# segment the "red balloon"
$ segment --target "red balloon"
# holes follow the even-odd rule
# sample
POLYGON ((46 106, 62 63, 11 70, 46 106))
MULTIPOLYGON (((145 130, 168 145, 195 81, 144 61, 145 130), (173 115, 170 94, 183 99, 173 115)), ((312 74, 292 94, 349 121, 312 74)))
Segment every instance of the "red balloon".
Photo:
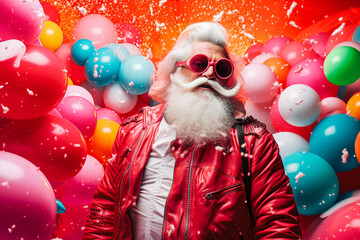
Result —
POLYGON ((280 51, 280 56, 292 66, 301 61, 302 60, 306 59, 321 58, 312 48, 309 44, 294 41, 289 43, 280 51))
POLYGON ((115 26, 117 30, 118 36, 118 43, 130 43, 135 45, 138 47, 140 47, 142 43, 142 35, 139 29, 134 25, 130 24, 126 24, 116 23, 115 26))
MULTIPOLYGON (((35 118, 43 115, 50 111, 60 102, 66 91, 68 81, 64 66, 60 60, 53 52, 46 48, 39 46, 31 45, 27 45, 25 53, 19 63, 18 60, 21 56, 12 54, 10 58, 0 61, 0 69, 1 73, 0 82, 1 89, 0 90, 0 116, 12 119, 24 119, 35 118)), ((18 45, 14 46, 15 40, 9 40, 13 41, 0 50, 0 55, 11 53, 18 45)))
POLYGON ((246 50, 245 55, 245 60, 246 58, 247 62, 249 62, 255 58, 256 56, 260 55, 263 49, 264 45, 265 44, 260 43, 256 43, 258 44, 255 44, 251 46, 246 50))
POLYGON ((58 25, 60 25, 60 15, 56 8, 52 5, 49 3, 45 2, 41 2, 41 4, 45 14, 45 19, 46 21, 50 21, 54 22, 58 25))
POLYGON ((78 129, 71 123, 64 119, 56 117, 50 114, 45 115, 36 119, 20 120, 16 120, 4 119, 0 124, 0 150, 2 150, 16 154, 25 158, 40 168, 51 183, 61 182, 72 177, 79 172, 83 165, 87 154, 87 150, 85 140, 78 129))

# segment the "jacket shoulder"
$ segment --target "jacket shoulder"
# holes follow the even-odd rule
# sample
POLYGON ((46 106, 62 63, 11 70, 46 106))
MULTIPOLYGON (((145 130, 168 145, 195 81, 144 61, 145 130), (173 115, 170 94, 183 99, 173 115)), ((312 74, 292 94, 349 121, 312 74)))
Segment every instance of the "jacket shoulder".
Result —
POLYGON ((257 137, 261 137, 267 132, 266 125, 258 120, 251 116, 247 116, 247 117, 241 119, 237 119, 237 123, 239 123, 242 125, 243 129, 244 135, 256 135, 257 137))

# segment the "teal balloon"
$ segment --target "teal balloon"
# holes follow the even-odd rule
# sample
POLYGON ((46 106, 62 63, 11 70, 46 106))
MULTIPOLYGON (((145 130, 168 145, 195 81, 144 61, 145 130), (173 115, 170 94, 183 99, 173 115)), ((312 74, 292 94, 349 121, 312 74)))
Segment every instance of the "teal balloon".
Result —
POLYGON ((95 50, 95 48, 92 44, 92 41, 91 41, 87 39, 80 39, 74 43, 71 49, 71 57, 74 63, 80 66, 84 66, 87 60, 95 50))
POLYGON ((337 202, 340 202, 344 200, 355 196, 359 196, 360 198, 360 189, 354 189, 356 190, 351 190, 342 194, 338 196, 337 202))
POLYGON ((120 65, 120 61, 117 56, 112 49, 104 47, 95 51, 88 59, 85 65, 85 74, 86 78, 92 85, 97 86, 105 86, 111 83, 117 79, 120 65))
POLYGON ((286 173, 289 178, 291 187, 293 191, 296 204, 299 214, 304 215, 314 215, 322 213, 332 206, 336 201, 339 191, 339 182, 336 173, 329 163, 319 156, 309 152, 298 152, 289 155, 283 158, 283 162, 286 173))
POLYGON ((112 43, 104 46, 105 47, 112 49, 119 59, 121 61, 122 61, 128 57, 130 56, 130 52, 122 45, 117 43, 112 43))
POLYGON ((344 172, 352 170, 360 165, 355 154, 355 141, 360 129, 360 120, 346 114, 339 113, 337 114, 331 115, 323 119, 315 126, 310 137, 310 152, 318 155, 327 161, 333 167, 336 172, 344 172))
POLYGON ((57 210, 57 214, 65 213, 66 211, 66 209, 64 205, 60 200, 56 199, 57 210))
POLYGON ((149 91, 151 85, 151 81, 155 73, 155 68, 154 64, 143 56, 139 55, 132 55, 121 62, 121 65, 119 71, 119 79, 120 83, 125 90, 131 94, 138 95, 143 94, 149 91))
POLYGON ((352 36, 352 41, 354 41, 360 43, 360 24, 355 30, 352 36))
POLYGON ((341 86, 348 85, 354 82, 360 78, 360 69, 359 65, 360 61, 360 52, 356 49, 352 47, 346 46, 342 46, 334 49, 326 56, 323 67, 326 78, 333 84, 341 86))

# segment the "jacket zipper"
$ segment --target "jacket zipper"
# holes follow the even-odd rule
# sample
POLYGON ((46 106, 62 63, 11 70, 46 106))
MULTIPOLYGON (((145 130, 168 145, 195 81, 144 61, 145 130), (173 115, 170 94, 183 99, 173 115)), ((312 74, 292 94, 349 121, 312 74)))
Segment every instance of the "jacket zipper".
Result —
MULTIPOLYGON (((119 208, 120 210, 121 200, 121 191, 123 182, 126 172, 131 171, 131 166, 137 151, 141 141, 144 134, 145 129, 143 128, 135 149, 134 152, 134 153, 128 166, 127 166, 121 179, 120 185, 119 196, 119 208)), ((121 219, 122 211, 121 209, 119 219, 120 217, 119 224, 119 231, 116 237, 116 240, 117 240, 121 231, 121 219)), ((130 187, 130 180, 131 174, 129 174, 129 189, 130 187)), ((130 149, 129 150, 130 152, 130 149)), ((129 191, 128 192, 129 194, 129 191)))
POLYGON ((208 200, 217 198, 218 197, 228 194, 233 192, 238 191, 241 189, 242 183, 240 182, 235 184, 234 184, 219 190, 205 193, 204 197, 208 200))
POLYGON ((187 240, 188 231, 189 223, 189 214, 190 202, 191 184, 193 165, 194 158, 196 147, 194 147, 194 148, 191 159, 189 175, 188 185, 187 204, 186 220, 185 229, 185 235, 184 240, 187 240))

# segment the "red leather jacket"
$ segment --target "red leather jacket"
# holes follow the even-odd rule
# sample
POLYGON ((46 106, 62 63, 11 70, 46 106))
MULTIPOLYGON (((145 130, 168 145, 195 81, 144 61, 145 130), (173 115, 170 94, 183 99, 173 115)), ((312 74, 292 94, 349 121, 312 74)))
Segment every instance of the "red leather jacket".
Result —
MULTIPOLYGON (((255 222, 254 227, 250 224, 249 207, 246 202, 246 193, 242 176, 243 172, 240 154, 240 148, 235 127, 231 131, 231 147, 217 146, 213 144, 197 147, 191 146, 186 147, 177 139, 171 143, 173 153, 176 161, 173 184, 166 202, 162 239, 247 239, 301 239, 301 233, 298 214, 289 180, 285 173, 277 145, 272 136, 259 122, 253 120, 243 126, 246 146, 249 157, 250 173, 252 185, 250 206, 255 222)), ((136 202, 142 180, 143 172, 162 117, 163 105, 144 108, 138 116, 124 123, 120 128, 113 148, 114 158, 107 166, 105 175, 95 193, 89 217, 86 226, 83 239, 132 239, 132 229, 128 211, 136 202)))

